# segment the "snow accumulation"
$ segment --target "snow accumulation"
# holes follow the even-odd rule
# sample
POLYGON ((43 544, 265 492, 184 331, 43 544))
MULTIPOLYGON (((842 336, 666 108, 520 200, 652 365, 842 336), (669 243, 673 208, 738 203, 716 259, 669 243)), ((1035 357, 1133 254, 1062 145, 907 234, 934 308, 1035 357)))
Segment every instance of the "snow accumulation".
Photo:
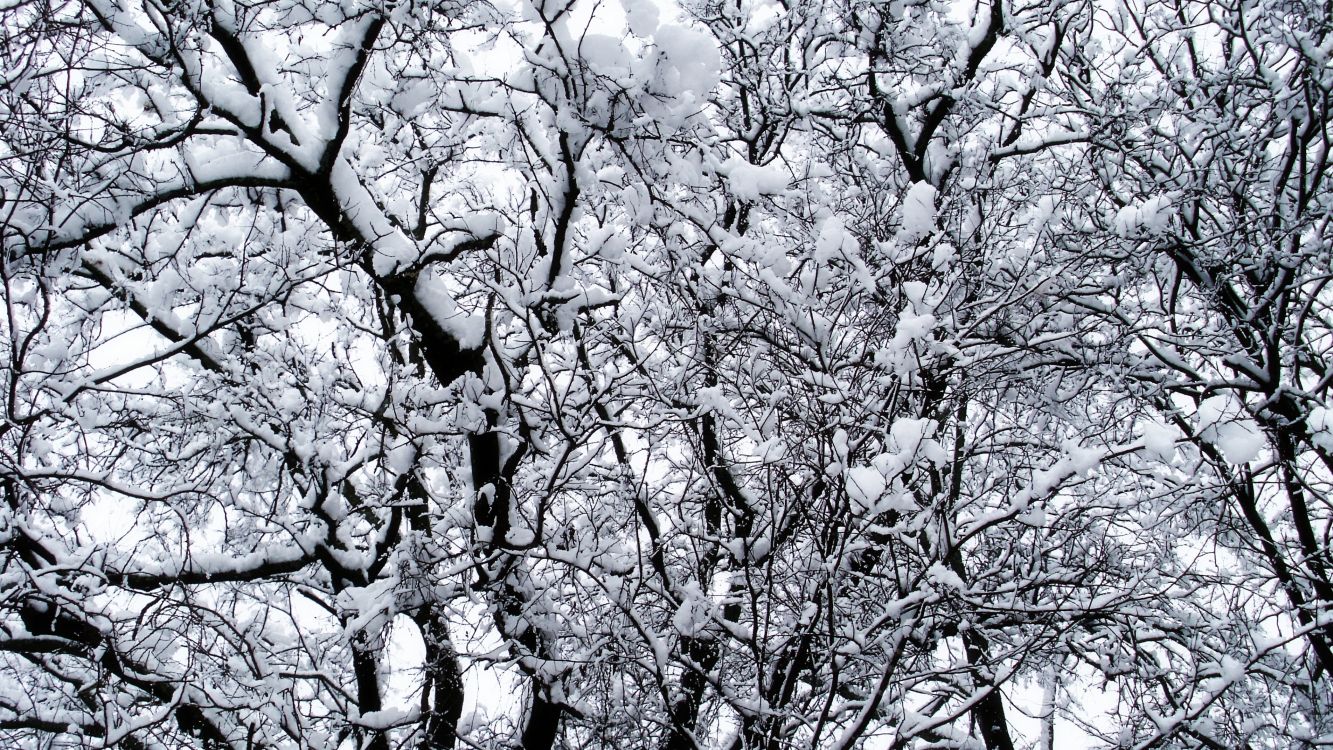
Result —
POLYGON ((604 34, 586 34, 580 39, 578 51, 581 59, 598 73, 617 79, 632 74, 634 61, 621 38, 604 34))
POLYGON ((396 726, 403 726, 418 721, 420 717, 420 710, 415 708, 410 709, 388 708, 364 713, 354 722, 359 726, 381 730, 386 730, 396 726))
POLYGON ((1228 462, 1239 465, 1247 464, 1257 459, 1266 445, 1266 438, 1257 423, 1229 396, 1219 395, 1201 401, 1196 413, 1199 435, 1217 448, 1228 462))
POLYGON ((1113 222, 1115 232, 1122 237, 1132 237, 1142 235, 1158 235, 1168 230, 1172 219, 1176 213, 1171 196, 1162 195, 1152 198, 1143 202, 1124 206, 1116 213, 1113 222))
POLYGON ((1313 407, 1307 419, 1307 425, 1311 433, 1313 442, 1324 450, 1333 452, 1333 411, 1321 406, 1313 407))
POLYGON ((459 346, 465 349, 475 349, 481 346, 484 340, 486 329, 485 316, 466 313, 458 306, 457 302, 447 290, 443 281, 423 273, 418 277, 414 291, 414 295, 435 321, 458 341, 459 346))
POLYGON ((1140 426, 1140 436, 1145 456, 1168 463, 1173 460, 1176 450, 1176 442, 1179 436, 1176 430, 1160 420, 1150 419, 1144 421, 1140 426))
MULTIPOLYGON (((661 83, 668 95, 678 96, 689 92, 700 99, 714 88, 720 80, 721 57, 716 42, 712 36, 702 31, 679 25, 662 25, 655 30, 653 41, 665 60, 661 83)), ((638 14, 641 21, 644 14, 638 14)))
POLYGON ((887 486, 887 482, 884 476, 878 469, 868 466, 850 468, 846 472, 846 486, 849 498, 860 512, 865 512, 874 508, 879 499, 883 494, 887 486))
POLYGON ((725 746, 752 727, 775 749, 1014 745, 1087 746, 1077 729, 1126 746, 1286 747, 1333 733, 1333 723, 1307 693, 1333 672, 1328 453, 1333 451, 1328 209, 1327 116, 1311 92, 1328 90, 1332 44, 1276 12, 1244 18, 1221 2, 1187 24, 1147 3, 1040 4, 745 0, 526 0, 438 5, 377 0, 173 3, 87 0, 97 21, 87 34, 63 34, 20 1, 0 97, 0 189, 6 426, 0 429, 0 684, 0 747, 150 745, 266 743, 276 749, 379 746, 652 745, 672 736, 725 746), (1050 686, 1040 714, 1022 710, 1037 680, 1050 686), (1295 444, 1268 448, 1279 411, 1295 444))
POLYGON ((692 583, 685 587, 680 605, 673 616, 672 622, 675 629, 682 635, 688 637, 697 637, 705 633, 711 624, 710 609, 709 603, 696 585, 692 583))
POLYGON ((937 192, 936 188, 927 182, 916 182, 910 187, 903 199, 901 209, 901 231, 898 238, 901 243, 907 244, 917 242, 935 229, 937 192))
POLYGON ((621 5, 624 11, 629 28, 632 33, 641 37, 649 37, 657 30, 661 14, 656 4, 651 0, 621 0, 621 5))
POLYGON ((744 201, 755 202, 765 196, 782 194, 788 187, 790 175, 784 166, 779 162, 773 162, 763 166, 750 163, 738 157, 732 157, 720 165, 719 172, 724 176, 731 191, 736 197, 744 201))

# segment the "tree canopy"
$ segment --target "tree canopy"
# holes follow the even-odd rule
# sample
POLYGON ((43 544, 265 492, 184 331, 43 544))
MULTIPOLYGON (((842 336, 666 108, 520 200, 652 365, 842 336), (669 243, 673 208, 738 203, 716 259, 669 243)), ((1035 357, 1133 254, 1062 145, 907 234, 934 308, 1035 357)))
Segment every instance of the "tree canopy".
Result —
POLYGON ((0 0, 0 362, 0 746, 237 750, 851 750, 855 748, 1295 748, 1333 744, 1333 240, 1329 233, 1333 8, 1304 0, 0 0))

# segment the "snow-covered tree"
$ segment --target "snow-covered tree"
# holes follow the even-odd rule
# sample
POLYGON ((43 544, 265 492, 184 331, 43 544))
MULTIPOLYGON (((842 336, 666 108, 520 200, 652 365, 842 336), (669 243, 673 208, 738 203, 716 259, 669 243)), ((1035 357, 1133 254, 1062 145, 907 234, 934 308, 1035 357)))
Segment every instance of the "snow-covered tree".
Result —
POLYGON ((1333 564, 1328 547, 1333 415, 1328 409, 1328 106, 1333 15, 1301 2, 906 0, 609 2, 17 0, 0 7, 0 220, 5 418, 0 433, 0 742, 21 747, 774 750, 867 747, 1292 747, 1325 743, 1333 646, 1333 564))

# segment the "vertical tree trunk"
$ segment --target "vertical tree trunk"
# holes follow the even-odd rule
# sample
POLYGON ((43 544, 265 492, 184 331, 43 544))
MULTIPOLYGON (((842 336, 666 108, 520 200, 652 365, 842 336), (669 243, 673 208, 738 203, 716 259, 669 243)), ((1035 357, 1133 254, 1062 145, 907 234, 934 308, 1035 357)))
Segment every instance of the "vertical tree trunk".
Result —
MULTIPOLYGON (((469 436, 470 460, 476 496, 474 514, 478 531, 486 530, 478 539, 480 558, 487 561, 478 566, 479 585, 492 589, 497 604, 493 616, 500 634, 527 654, 540 659, 550 658, 548 650, 533 626, 525 623, 527 599, 521 586, 515 583, 517 561, 507 546, 506 540, 510 526, 512 491, 510 480, 522 449, 506 460, 502 453, 501 432, 493 427, 487 431, 469 436)), ((556 741, 564 709, 546 697, 544 679, 532 670, 528 670, 529 707, 520 738, 523 750, 550 750, 556 741)), ((498 421, 498 416, 491 415, 492 423, 498 421)))
POLYGON ((1048 671, 1044 685, 1043 700, 1040 717, 1041 723, 1041 728, 1037 745, 1037 750, 1055 750, 1055 704, 1059 683, 1059 675, 1055 666, 1048 671))

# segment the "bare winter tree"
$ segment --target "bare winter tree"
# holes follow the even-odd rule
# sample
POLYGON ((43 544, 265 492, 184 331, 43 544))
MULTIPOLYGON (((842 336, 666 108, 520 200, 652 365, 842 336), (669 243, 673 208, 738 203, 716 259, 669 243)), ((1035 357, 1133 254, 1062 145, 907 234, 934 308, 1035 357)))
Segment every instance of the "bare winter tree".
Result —
POLYGON ((687 2, 17 1, 0 6, 0 219, 5 417, 0 438, 0 743, 17 747, 782 750, 801 748, 1312 747, 1327 742, 1333 583, 1328 547, 1330 456, 1327 205, 1329 11, 1295 2, 687 2))

